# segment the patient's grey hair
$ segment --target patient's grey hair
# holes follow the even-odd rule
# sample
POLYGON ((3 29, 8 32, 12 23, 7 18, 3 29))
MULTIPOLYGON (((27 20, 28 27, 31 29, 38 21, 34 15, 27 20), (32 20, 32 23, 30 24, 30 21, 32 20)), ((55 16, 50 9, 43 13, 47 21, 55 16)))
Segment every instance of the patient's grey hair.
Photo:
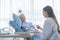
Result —
POLYGON ((19 17, 21 18, 26 16, 24 14, 20 14, 19 17))

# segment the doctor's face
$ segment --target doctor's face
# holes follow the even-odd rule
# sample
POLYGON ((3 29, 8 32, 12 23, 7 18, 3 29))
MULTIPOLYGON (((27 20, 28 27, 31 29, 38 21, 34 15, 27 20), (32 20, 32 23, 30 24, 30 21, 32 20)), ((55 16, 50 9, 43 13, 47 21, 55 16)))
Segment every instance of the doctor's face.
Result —
POLYGON ((43 9, 43 14, 44 18, 47 18, 48 16, 48 12, 44 10, 43 9))

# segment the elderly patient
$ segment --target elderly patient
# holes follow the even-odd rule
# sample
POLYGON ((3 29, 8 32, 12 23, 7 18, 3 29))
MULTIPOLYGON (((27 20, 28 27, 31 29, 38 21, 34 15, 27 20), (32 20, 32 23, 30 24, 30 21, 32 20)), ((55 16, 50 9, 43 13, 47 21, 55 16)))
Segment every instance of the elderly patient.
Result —
POLYGON ((26 22, 26 16, 25 18, 24 14, 22 14, 18 17, 20 17, 22 21, 22 29, 25 31, 34 31, 35 27, 33 26, 31 22, 26 22))
MULTIPOLYGON (((9 25, 10 24, 14 29, 15 27, 16 32, 23 32, 28 31, 39 32, 35 29, 34 25, 31 24, 33 23, 27 22, 26 21, 26 16, 25 18, 24 14, 21 14, 18 16, 14 14, 13 13, 13 17, 14 21, 10 21, 9 25)), ((39 36, 37 35, 32 36, 34 37, 34 40, 39 40, 39 36)), ((29 40, 29 38, 27 39, 29 40)))

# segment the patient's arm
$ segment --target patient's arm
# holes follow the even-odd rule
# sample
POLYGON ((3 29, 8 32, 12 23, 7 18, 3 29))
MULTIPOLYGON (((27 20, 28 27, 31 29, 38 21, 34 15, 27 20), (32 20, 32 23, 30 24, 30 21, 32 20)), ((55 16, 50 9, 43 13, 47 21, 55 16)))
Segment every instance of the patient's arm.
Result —
POLYGON ((35 33, 39 33, 39 30, 35 29, 34 31, 35 33))
POLYGON ((34 31, 26 30, 26 32, 38 33, 40 32, 36 29, 34 31))

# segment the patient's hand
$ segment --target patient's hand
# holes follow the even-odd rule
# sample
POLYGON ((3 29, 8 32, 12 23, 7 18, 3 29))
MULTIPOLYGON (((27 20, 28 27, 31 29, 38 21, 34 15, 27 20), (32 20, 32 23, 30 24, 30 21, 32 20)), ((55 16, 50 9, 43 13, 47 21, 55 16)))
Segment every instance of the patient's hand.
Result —
POLYGON ((36 25, 37 29, 43 29, 38 25, 36 25))

